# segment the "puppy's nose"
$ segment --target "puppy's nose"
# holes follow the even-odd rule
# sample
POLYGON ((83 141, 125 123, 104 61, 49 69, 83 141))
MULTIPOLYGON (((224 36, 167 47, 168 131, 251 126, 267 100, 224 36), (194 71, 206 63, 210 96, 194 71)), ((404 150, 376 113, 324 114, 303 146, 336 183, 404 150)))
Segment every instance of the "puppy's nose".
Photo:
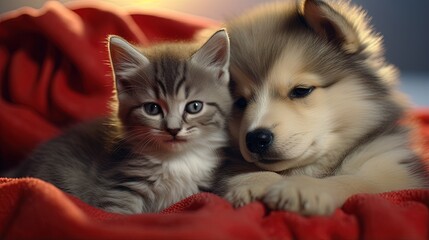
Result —
POLYGON ((250 152, 255 153, 261 154, 268 150, 268 148, 272 145, 274 137, 273 133, 270 130, 266 129, 257 129, 255 130, 247 133, 246 138, 246 145, 250 152))

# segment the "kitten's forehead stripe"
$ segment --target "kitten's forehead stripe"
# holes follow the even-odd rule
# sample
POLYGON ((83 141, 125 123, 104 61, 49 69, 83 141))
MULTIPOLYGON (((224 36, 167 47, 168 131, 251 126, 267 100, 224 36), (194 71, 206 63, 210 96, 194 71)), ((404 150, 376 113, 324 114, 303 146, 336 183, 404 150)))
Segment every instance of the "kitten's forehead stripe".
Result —
POLYGON ((152 87, 155 93, 155 95, 156 99, 160 99, 160 93, 158 88, 153 86, 154 87, 152 87))
MULTIPOLYGON (((176 86, 175 93, 176 97, 177 96, 180 90, 180 89, 184 83, 186 79, 186 73, 187 67, 186 63, 183 63, 181 69, 182 67, 182 76, 180 80, 176 86)), ((188 94, 186 94, 186 99, 188 96, 188 94)))
POLYGON ((187 100, 190 94, 190 89, 187 85, 185 88, 185 97, 187 100))
POLYGON ((175 86, 177 81, 177 77, 181 74, 179 74, 180 61, 171 57, 165 56, 167 57, 162 58, 161 60, 161 64, 164 73, 163 80, 165 84, 166 90, 168 95, 174 95, 175 93, 175 86))
POLYGON ((155 79, 156 85, 154 86, 153 87, 155 94, 158 99, 160 98, 160 89, 165 97, 166 93, 166 89, 163 85, 161 81, 162 77, 160 75, 163 70, 160 65, 159 63, 155 63, 154 65, 155 79))
POLYGON ((158 80, 156 82, 158 86, 158 89, 162 89, 161 90, 164 96, 168 95, 167 94, 167 92, 166 87, 162 81, 158 80))

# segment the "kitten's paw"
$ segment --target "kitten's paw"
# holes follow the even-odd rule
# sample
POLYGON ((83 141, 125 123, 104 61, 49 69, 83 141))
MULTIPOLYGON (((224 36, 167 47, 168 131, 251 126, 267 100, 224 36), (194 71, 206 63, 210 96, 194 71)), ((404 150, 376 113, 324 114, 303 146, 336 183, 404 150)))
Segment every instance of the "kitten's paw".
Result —
POLYGON ((292 178, 287 178, 269 187, 262 201, 271 209, 278 210, 284 210, 296 212, 306 215, 329 215, 333 213, 336 208, 340 206, 339 201, 336 197, 335 190, 329 189, 329 186, 325 186, 321 183, 319 183, 320 179, 317 179, 305 177, 290 177, 292 178))

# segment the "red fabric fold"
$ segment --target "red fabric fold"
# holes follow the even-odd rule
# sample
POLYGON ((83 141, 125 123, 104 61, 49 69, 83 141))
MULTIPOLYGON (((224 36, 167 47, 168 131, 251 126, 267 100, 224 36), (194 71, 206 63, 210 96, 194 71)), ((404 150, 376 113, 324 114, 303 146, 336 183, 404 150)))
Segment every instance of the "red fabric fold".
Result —
MULTIPOLYGON (((199 29, 216 25, 214 21, 177 13, 140 11, 129 12, 107 5, 95 3, 88 5, 71 5, 67 8, 56 2, 49 2, 40 10, 25 8, 0 16, 0 171, 18 164, 36 145, 53 137, 72 124, 99 116, 107 113, 107 103, 112 91, 112 82, 105 43, 108 34, 120 35, 132 42, 147 45, 168 40, 190 40, 199 29)), ((123 215, 108 213, 90 206, 43 181, 31 178, 19 179, 0 178, 0 239, 201 239, 429 239, 429 190, 408 190, 374 195, 364 194, 353 196, 330 217, 306 217, 293 213, 278 211, 268 212, 259 201, 235 210, 223 198, 207 193, 197 194, 181 201, 158 214, 123 215)), ((416 144, 425 158, 429 160, 429 109, 421 109, 410 112, 410 120, 404 123, 417 125, 416 144)))
POLYGON ((0 238, 5 239, 79 239, 83 238, 88 239, 203 239, 428 239, 429 213, 429 190, 407 190, 376 195, 362 194, 350 198, 342 208, 337 210, 332 216, 322 217, 306 217, 293 213, 279 211, 267 212, 261 203, 255 202, 235 210, 226 200, 209 193, 196 194, 179 202, 158 214, 123 215, 108 213, 90 206, 71 196, 64 193, 50 184, 37 179, 4 179, 0 180, 0 238))

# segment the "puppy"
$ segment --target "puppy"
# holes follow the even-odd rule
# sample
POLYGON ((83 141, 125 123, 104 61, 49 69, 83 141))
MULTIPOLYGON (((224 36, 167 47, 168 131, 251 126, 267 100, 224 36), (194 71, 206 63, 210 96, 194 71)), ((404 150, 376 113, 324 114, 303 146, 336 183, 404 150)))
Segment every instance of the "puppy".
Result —
POLYGON ((406 102, 395 86, 398 75, 395 67, 386 62, 383 55, 382 38, 369 25, 364 11, 346 2, 326 2, 318 0, 304 0, 306 1, 277 3, 260 7, 226 23, 231 39, 231 89, 235 98, 234 112, 229 127, 233 147, 229 153, 231 157, 219 171, 215 192, 221 194, 237 207, 260 199, 271 209, 293 211, 308 215, 328 215, 343 204, 347 198, 358 193, 377 193, 403 189, 428 188, 428 178, 424 164, 410 147, 409 131, 398 123, 406 109, 406 102))

